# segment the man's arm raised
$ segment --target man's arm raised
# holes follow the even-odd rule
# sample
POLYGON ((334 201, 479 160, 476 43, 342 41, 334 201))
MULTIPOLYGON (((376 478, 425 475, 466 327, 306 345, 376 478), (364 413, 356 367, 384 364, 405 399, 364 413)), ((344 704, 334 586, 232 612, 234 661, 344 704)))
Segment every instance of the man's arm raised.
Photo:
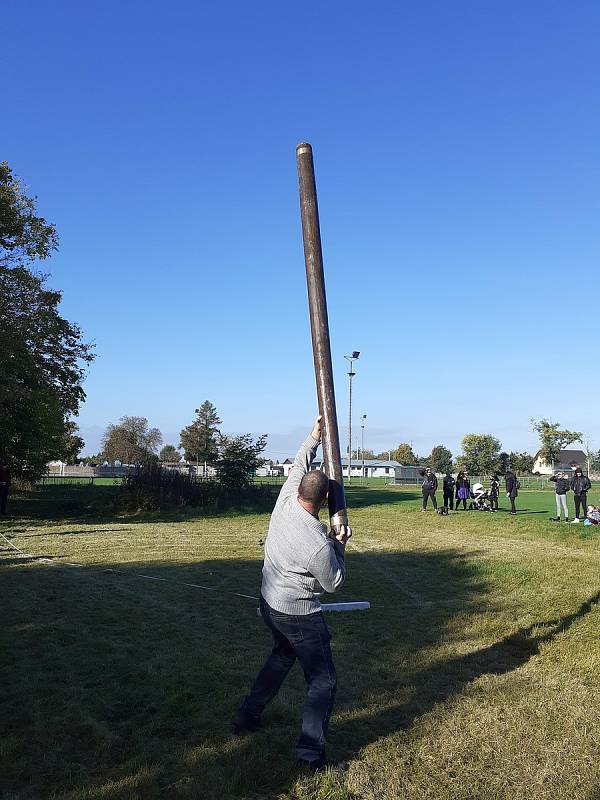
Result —
POLYGON ((293 466, 290 470, 288 478, 284 484, 280 494, 280 499, 293 494, 297 494, 298 488, 302 478, 309 470, 321 440, 321 434, 322 418, 320 415, 315 421, 313 428, 310 435, 301 446, 295 458, 293 466))

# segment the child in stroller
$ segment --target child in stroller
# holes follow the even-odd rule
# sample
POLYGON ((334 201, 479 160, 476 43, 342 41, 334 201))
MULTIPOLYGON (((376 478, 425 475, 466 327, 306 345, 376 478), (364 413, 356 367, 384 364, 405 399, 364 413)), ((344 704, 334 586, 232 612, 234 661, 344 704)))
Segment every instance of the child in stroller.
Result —
POLYGON ((471 496, 470 509, 489 512, 493 509, 490 500, 489 492, 485 490, 483 484, 479 483, 473 484, 471 496))

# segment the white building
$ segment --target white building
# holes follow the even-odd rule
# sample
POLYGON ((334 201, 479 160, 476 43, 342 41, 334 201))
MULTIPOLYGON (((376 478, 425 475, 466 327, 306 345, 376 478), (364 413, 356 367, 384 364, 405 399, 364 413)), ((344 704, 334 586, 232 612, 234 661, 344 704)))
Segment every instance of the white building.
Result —
POLYGON ((560 450, 559 459, 551 463, 547 462, 541 458, 539 453, 536 455, 532 471, 541 475, 551 475, 558 471, 571 471, 574 466, 581 466, 584 472, 587 472, 587 455, 581 450, 570 450, 560 450))
MULTIPOLYGON (((352 459, 351 473, 351 477, 369 477, 387 478, 390 480, 413 478, 412 472, 418 475, 418 471, 422 467, 404 467, 398 461, 389 460, 365 459, 364 462, 360 459, 352 459), (410 475, 406 472, 410 471, 410 475)), ((293 459, 287 458, 280 466, 282 467, 284 476, 287 477, 293 464, 293 459)), ((342 470, 344 478, 348 476, 348 458, 342 458, 342 470)), ((323 463, 321 459, 315 459, 312 464, 312 469, 322 469, 323 463)))

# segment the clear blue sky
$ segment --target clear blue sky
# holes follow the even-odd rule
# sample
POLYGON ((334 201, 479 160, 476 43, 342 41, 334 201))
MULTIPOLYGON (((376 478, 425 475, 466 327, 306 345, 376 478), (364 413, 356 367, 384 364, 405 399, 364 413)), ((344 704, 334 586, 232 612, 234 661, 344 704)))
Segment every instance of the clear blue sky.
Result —
POLYGON ((600 447, 598 352, 598 266, 600 249, 600 4, 587 0, 570 3, 548 0, 480 2, 228 2, 121 0, 51 2, 3 2, 1 154, 39 197, 39 209, 60 230, 61 250, 46 265, 53 285, 64 291, 63 311, 96 343, 98 356, 85 383, 88 397, 79 420, 90 453, 98 448, 101 430, 124 414, 144 415, 172 442, 204 398, 216 403, 227 431, 270 433, 270 455, 288 456, 316 412, 298 203, 294 145, 308 139, 315 153, 338 407, 344 441, 347 399, 344 352, 361 350, 355 382, 356 416, 368 414, 365 445, 377 450, 409 440, 420 454, 443 442, 456 453, 464 432, 494 432, 508 449, 536 449, 528 419, 543 415, 586 433, 600 447))

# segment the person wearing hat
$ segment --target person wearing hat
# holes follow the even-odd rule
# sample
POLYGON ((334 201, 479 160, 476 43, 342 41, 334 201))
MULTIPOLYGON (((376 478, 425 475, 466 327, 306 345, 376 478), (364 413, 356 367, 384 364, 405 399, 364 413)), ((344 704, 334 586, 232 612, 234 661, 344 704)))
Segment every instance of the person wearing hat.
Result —
POLYGON ((591 483, 588 476, 583 474, 582 468, 578 466, 575 471, 570 483, 570 487, 574 493, 575 511, 575 518, 571 521, 574 523, 579 523, 581 518, 585 519, 587 514, 587 492, 591 487, 591 483), (582 513, 580 514, 580 508, 582 513))
POLYGON ((434 510, 437 509, 436 493, 438 486, 438 481, 436 475, 432 472, 431 468, 426 468, 420 471, 421 476, 423 477, 422 490, 422 512, 426 511, 429 498, 431 499, 434 510))

